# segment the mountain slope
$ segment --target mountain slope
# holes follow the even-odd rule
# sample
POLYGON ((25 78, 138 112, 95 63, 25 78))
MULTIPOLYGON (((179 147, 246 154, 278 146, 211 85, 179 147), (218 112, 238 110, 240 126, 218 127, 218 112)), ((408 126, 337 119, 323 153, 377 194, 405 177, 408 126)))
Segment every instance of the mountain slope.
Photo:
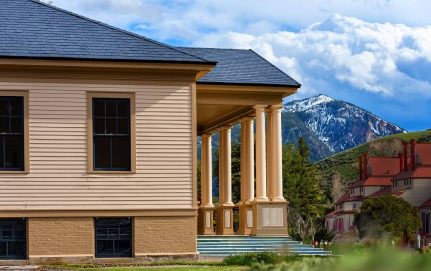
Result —
POLYGON ((311 98, 298 101, 293 101, 285 104, 283 115, 283 139, 284 143, 289 143, 296 142, 302 136, 310 146, 311 150, 311 159, 315 161, 322 159, 331 155, 370 141, 380 137, 405 132, 405 130, 393 124, 383 120, 375 115, 365 110, 347 102, 336 100, 324 95, 319 95, 311 98))

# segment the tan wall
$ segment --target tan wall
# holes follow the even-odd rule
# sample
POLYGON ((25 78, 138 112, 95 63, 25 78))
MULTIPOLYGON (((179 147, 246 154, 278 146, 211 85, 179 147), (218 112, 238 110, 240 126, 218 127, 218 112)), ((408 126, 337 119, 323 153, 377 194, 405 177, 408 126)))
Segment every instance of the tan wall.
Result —
POLYGON ((177 254, 192 254, 196 253, 196 242, 197 222, 196 217, 136 217, 134 225, 135 256, 177 254))
POLYGON ((362 203, 361 201, 356 201, 352 202, 345 202, 343 205, 343 209, 341 210, 349 211, 354 209, 354 204, 355 206, 355 208, 358 209, 361 207, 362 203))
POLYGON ((37 79, 3 79, 0 72, 0 90, 12 90, 29 91, 30 135, 30 174, 0 174, 0 210, 79 210, 88 209, 123 210, 173 208, 173 209, 193 207, 192 110, 192 81, 173 81, 166 76, 158 81, 106 81, 88 80, 84 83, 80 81, 37 79), (137 163, 136 174, 87 174, 87 134, 86 91, 97 92, 136 92, 136 129, 137 163))
POLYGON ((381 186, 365 186, 364 189, 364 196, 368 196, 372 194, 381 190, 381 186))
POLYGON ((402 195, 402 198, 407 201, 414 206, 417 207, 421 206, 424 203, 431 197, 431 179, 413 179, 412 182, 411 189, 406 190, 402 195))
POLYGON ((30 218, 28 221, 28 251, 30 259, 34 257, 51 257, 74 256, 76 257, 93 256, 94 250, 94 224, 92 218, 30 218))

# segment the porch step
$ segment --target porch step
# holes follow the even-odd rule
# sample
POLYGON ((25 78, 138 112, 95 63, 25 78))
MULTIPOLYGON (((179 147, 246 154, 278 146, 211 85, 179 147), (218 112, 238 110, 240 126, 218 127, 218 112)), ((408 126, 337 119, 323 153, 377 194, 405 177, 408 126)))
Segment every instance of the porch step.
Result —
POLYGON ((197 249, 200 255, 208 257, 223 257, 242 253, 261 252, 277 252, 282 253, 282 252, 306 256, 331 256, 332 252, 323 250, 322 248, 315 248, 310 245, 305 245, 302 243, 294 240, 287 236, 236 236, 198 236, 197 241, 197 249))

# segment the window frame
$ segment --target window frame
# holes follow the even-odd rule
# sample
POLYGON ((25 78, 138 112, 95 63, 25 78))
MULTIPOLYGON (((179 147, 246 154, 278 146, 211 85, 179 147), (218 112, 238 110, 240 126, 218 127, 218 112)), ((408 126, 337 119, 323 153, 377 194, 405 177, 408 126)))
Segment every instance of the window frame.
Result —
MULTIPOLYGON (((134 238, 135 234, 134 217, 96 217, 93 219, 94 227, 94 257, 97 258, 108 258, 112 259, 119 258, 131 258, 135 256, 135 243, 134 238), (119 219, 128 219, 130 222, 130 254, 128 255, 121 256, 113 254, 114 255, 100 255, 100 252, 98 252, 98 247, 97 243, 99 239, 98 240, 97 225, 97 221, 100 219, 112 220, 119 219)), ((111 241, 117 240, 121 240, 119 239, 111 239, 111 241)))
POLYGON ((132 174, 136 173, 136 128, 135 93, 122 93, 114 92, 116 93, 104 92, 87 92, 87 159, 87 170, 89 174, 132 174), (130 104, 130 157, 130 170, 96 170, 94 167, 94 147, 93 136, 94 138, 93 130, 93 98, 118 99, 128 99, 130 104))
POLYGON ((0 96, 7 97, 22 97, 23 99, 23 143, 23 170, 0 170, 0 174, 28 174, 30 171, 30 161, 29 157, 30 153, 29 148, 29 95, 28 91, 16 91, 0 90, 0 96))
MULTIPOLYGON (((16 222, 20 221, 24 224, 22 228, 13 228, 9 230, 13 232, 12 235, 14 237, 17 230, 19 230, 24 231, 24 235, 22 240, 16 240, 16 238, 7 239, 3 240, 4 242, 11 243, 18 242, 22 242, 24 246, 24 250, 22 255, 16 255, 5 257, 0 257, 0 260, 4 261, 4 260, 8 261, 13 260, 11 261, 18 260, 24 260, 28 259, 28 220, 25 218, 1 218, 0 220, 5 221, 11 221, 11 225, 16 223, 16 222)), ((8 250, 7 251, 7 255, 9 255, 8 250)))

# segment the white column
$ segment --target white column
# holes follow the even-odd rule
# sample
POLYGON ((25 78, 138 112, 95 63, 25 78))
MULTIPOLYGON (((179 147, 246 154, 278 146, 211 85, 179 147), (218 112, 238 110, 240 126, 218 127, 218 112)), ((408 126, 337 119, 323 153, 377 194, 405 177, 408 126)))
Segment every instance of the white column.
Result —
POLYGON ((270 107, 269 113, 271 116, 270 118, 272 123, 270 137, 271 135, 271 152, 270 150, 271 160, 270 158, 271 164, 267 166, 271 172, 271 178, 270 182, 271 190, 271 201, 285 201, 283 194, 282 164, 282 140, 281 117, 281 113, 282 105, 274 105, 270 107))
POLYGON ((201 207, 213 207, 212 198, 212 153, 211 138, 211 134, 203 134, 202 137, 201 160, 201 207))
POLYGON ((225 126, 220 129, 220 137, 219 166, 220 191, 220 203, 224 205, 233 205, 232 200, 231 167, 231 126, 225 126))
POLYGON ((256 196, 255 201, 267 201, 266 182, 266 150, 265 127, 265 105, 255 105, 254 107, 256 114, 256 196))
POLYGON ((267 153, 266 157, 267 173, 267 195, 268 199, 273 197, 275 192, 274 191, 272 184, 273 177, 272 176, 272 170, 270 170, 270 168, 272 164, 272 139, 273 139, 271 135, 272 133, 272 117, 271 110, 270 108, 266 108, 266 121, 265 125, 266 139, 266 149, 267 153))
POLYGON ((241 121, 241 199, 242 203, 248 203, 254 200, 254 132, 253 128, 254 124, 253 118, 246 118, 241 121))

